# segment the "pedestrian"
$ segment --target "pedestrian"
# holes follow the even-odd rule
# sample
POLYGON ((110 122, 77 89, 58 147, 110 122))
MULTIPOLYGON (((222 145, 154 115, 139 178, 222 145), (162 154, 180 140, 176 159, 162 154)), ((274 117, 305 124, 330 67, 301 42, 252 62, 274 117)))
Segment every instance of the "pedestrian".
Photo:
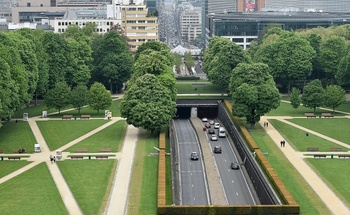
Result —
POLYGON ((50 155, 50 159, 51 165, 53 162, 53 157, 54 156, 50 155))
POLYGON ((268 127, 268 122, 266 122, 266 127, 268 127))
POLYGON ((309 133, 307 131, 306 133, 306 138, 310 137, 309 136, 309 133))
POLYGON ((265 128, 266 126, 266 122, 265 121, 263 125, 264 125, 265 128))
POLYGON ((283 140, 283 147, 285 147, 285 140, 283 140))
POLYGON ((280 143, 281 147, 283 147, 283 141, 282 139, 280 143))
POLYGON ((54 155, 53 160, 54 164, 56 161, 56 157, 54 155))

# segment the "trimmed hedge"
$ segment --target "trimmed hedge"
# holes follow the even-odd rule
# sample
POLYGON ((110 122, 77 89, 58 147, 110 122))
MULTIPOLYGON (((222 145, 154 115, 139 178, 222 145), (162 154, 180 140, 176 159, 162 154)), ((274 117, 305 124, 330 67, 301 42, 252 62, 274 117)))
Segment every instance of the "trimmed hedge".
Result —
POLYGON ((200 77, 192 76, 176 76, 176 80, 200 80, 200 77))

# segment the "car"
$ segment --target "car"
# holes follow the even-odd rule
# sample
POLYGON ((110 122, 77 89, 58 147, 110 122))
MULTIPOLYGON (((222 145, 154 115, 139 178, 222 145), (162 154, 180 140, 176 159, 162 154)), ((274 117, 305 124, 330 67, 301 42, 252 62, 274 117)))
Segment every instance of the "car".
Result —
POLYGON ((235 162, 231 162, 231 169, 236 170, 240 169, 239 168, 239 163, 235 162))
POLYGON ((211 125, 208 123, 206 123, 205 126, 205 128, 211 128, 211 125))
POLYGON ((216 134, 212 134, 214 135, 211 135, 211 140, 213 141, 217 141, 218 139, 217 135, 216 134))
POLYGON ((221 146, 215 146, 213 151, 215 152, 213 153, 222 153, 222 149, 221 146))
POLYGON ((215 122, 212 120, 211 121, 210 119, 209 124, 214 125, 215 122))
POLYGON ((212 128, 211 127, 208 131, 209 134, 215 134, 215 130, 212 128))
POLYGON ((215 123, 214 126, 215 129, 219 129, 220 128, 220 124, 219 123, 215 123))
POLYGON ((204 117, 203 119, 202 117, 202 122, 208 122, 208 119, 204 117))
POLYGON ((199 158, 199 156, 197 152, 193 152, 190 154, 191 160, 198 160, 199 158))

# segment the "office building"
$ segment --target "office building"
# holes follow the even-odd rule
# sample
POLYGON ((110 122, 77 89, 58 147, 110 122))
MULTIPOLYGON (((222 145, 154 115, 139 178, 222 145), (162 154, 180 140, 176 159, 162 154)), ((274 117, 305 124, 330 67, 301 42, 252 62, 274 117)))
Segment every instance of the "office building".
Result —
POLYGON ((279 8, 289 7, 293 7, 298 8, 302 11, 319 12, 321 11, 326 12, 332 12, 343 13, 350 12, 350 1, 348 0, 282 0, 284 1, 278 0, 265 0, 265 7, 270 8, 281 7, 279 8))
POLYGON ((192 6, 192 5, 188 5, 183 7, 183 9, 180 14, 180 19, 179 23, 180 27, 180 32, 182 39, 182 41, 186 42, 190 42, 196 38, 201 36, 201 28, 202 30, 201 21, 201 8, 195 7, 192 6))

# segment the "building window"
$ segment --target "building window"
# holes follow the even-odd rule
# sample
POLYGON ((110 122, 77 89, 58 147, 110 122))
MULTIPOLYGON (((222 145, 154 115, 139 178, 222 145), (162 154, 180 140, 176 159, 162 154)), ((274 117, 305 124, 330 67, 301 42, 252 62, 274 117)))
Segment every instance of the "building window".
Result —
POLYGON ((27 7, 31 7, 31 3, 27 3, 27 7))
POLYGON ((40 4, 40 7, 43 7, 43 4, 40 4))

